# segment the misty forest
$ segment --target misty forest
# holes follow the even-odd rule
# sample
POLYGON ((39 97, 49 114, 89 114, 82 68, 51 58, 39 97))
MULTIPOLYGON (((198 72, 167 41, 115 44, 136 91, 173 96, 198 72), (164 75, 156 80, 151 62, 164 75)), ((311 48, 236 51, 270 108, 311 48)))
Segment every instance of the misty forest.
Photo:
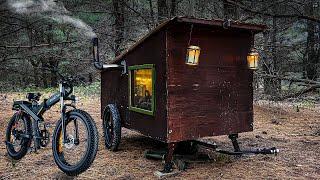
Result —
MULTIPOLYGON (((61 75, 78 77, 75 82, 76 92, 82 102, 77 105, 91 114, 97 125, 100 139, 98 153, 90 169, 79 176, 80 179, 95 178, 128 179, 155 178, 153 172, 163 168, 161 161, 151 161, 142 157, 145 149, 158 149, 157 143, 138 133, 128 130, 122 130, 122 137, 119 151, 113 154, 104 149, 100 102, 104 90, 100 86, 104 82, 99 72, 93 65, 92 38, 99 38, 99 58, 107 65, 155 28, 176 16, 210 20, 215 19, 234 22, 265 25, 267 29, 255 34, 252 44, 259 55, 258 68, 253 73, 253 98, 252 96, 254 120, 253 132, 245 133, 240 135, 241 146, 252 148, 263 146, 277 146, 280 150, 279 156, 261 156, 233 157, 211 154, 208 163, 188 163, 187 170, 173 175, 168 178, 197 179, 247 179, 270 178, 280 179, 305 178, 320 179, 320 30, 320 0, 151 0, 0 0, 0 112, 1 130, 4 134, 12 112, 12 100, 23 99, 27 92, 40 92, 45 99, 58 90, 61 75)), ((10 160, 6 152, 3 136, 1 135, 0 179, 13 179, 25 176, 31 178, 53 178, 60 179, 65 177, 54 164, 50 148, 17 162, 10 160), (39 167, 43 166, 52 170, 46 171, 39 167), (35 161, 39 162, 32 165, 28 164, 35 161)), ((206 141, 218 142, 224 147, 231 147, 228 137, 215 137, 206 141)), ((47 115, 52 127, 59 117, 59 106, 51 112, 57 115, 47 115)), ((182 117, 186 112, 173 117, 182 117)))

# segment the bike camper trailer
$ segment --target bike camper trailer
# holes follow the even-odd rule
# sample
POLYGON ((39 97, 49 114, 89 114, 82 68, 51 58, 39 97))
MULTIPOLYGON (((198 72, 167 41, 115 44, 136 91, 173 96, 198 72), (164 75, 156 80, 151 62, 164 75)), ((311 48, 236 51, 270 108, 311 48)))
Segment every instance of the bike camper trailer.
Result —
POLYGON ((174 149, 178 142, 196 140, 202 137, 236 134, 253 130, 253 70, 257 65, 257 54, 253 49, 254 34, 264 31, 266 26, 219 20, 209 20, 184 17, 177 17, 163 23, 156 28, 103 68, 100 63, 101 75, 101 113, 103 118, 110 104, 114 106, 118 112, 122 127, 137 131, 142 134, 156 140, 168 143, 169 151, 174 149))

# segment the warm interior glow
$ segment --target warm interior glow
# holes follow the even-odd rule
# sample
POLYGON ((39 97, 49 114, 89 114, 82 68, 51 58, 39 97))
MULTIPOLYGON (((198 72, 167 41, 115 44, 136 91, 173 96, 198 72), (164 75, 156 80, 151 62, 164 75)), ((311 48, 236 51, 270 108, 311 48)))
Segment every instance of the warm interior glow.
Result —
POLYGON ((258 66, 259 56, 258 52, 257 52, 253 50, 247 55, 247 60, 249 70, 250 69, 256 70, 258 66))
POLYGON ((152 69, 140 69, 132 71, 134 72, 134 84, 133 82, 134 88, 133 106, 136 107, 152 111, 152 101, 151 103, 152 97, 152 69))
POLYGON ((189 46, 187 49, 186 64, 191 65, 198 65, 199 61, 200 51, 200 47, 196 46, 189 46))

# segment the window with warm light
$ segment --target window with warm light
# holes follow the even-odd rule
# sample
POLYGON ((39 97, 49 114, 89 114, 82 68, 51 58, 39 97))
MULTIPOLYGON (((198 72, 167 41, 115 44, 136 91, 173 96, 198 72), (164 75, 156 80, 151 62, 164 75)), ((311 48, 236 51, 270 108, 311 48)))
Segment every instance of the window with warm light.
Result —
POLYGON ((128 67, 129 71, 129 108, 130 110, 150 115, 154 115, 155 103, 154 101, 155 97, 155 92, 154 88, 155 78, 155 69, 153 64, 144 64, 146 65, 142 65, 130 66, 128 67))

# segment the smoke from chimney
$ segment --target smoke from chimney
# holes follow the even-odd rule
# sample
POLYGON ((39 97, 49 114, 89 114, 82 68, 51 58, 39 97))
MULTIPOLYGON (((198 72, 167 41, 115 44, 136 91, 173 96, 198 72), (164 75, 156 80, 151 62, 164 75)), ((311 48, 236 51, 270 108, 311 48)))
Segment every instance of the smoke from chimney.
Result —
POLYGON ((68 15, 68 10, 64 7, 62 3, 58 3, 53 0, 9 0, 7 1, 8 5, 12 11, 19 14, 23 14, 32 15, 32 14, 49 18, 57 22, 58 23, 65 24, 69 24, 76 28, 76 29, 80 34, 84 34, 85 35, 89 38, 91 39, 95 37, 96 37, 96 35, 93 31, 91 27, 81 20, 77 18, 72 17, 68 15))

